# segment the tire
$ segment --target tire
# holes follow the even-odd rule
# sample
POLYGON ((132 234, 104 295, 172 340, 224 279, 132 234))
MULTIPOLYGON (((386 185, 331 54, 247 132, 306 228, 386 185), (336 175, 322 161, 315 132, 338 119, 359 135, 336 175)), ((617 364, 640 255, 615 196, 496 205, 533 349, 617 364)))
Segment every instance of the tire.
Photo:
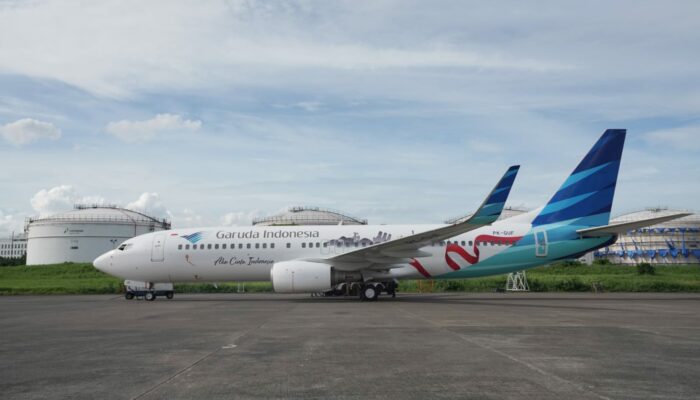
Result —
POLYGON ((370 301, 376 301, 379 295, 379 290, 373 285, 367 285, 363 287, 361 291, 363 300, 370 301))
POLYGON ((166 294, 166 298, 169 299, 173 299, 174 295, 174 292, 167 292, 166 294))
POLYGON ((145 300, 149 301, 153 301, 157 298, 156 297, 155 293, 148 291, 150 292, 146 292, 144 298, 145 296, 145 300))
POLYGON ((130 292, 127 292, 125 295, 125 299, 128 300, 132 300, 134 298, 134 294, 130 292))

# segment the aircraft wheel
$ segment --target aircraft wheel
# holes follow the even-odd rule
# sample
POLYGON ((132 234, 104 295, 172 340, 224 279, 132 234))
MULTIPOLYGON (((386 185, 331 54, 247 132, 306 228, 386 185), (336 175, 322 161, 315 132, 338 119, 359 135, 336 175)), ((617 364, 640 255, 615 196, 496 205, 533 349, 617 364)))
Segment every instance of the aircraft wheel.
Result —
POLYGON ((167 292, 166 294, 166 298, 169 299, 173 299, 174 295, 174 292, 167 292))
POLYGON ((154 301, 156 297, 154 293, 152 292, 146 292, 145 296, 145 300, 150 301, 154 301))
POLYGON ((379 290, 373 285, 367 285, 363 287, 361 291, 363 300, 370 301, 376 301, 379 295, 379 290))
POLYGON ((125 299, 130 300, 132 300, 134 298, 134 294, 130 292, 127 292, 125 295, 125 299))

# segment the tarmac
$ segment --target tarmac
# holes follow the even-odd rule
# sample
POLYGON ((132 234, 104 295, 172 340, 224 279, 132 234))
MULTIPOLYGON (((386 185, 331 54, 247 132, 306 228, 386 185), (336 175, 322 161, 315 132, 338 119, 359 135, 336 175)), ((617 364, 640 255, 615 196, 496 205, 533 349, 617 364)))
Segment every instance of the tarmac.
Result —
POLYGON ((491 294, 399 294, 396 299, 382 298, 376 302, 361 302, 354 298, 312 298, 307 295, 239 294, 176 295, 174 300, 128 301, 118 296, 0 296, 0 399, 189 399, 193 398, 286 399, 700 399, 700 294, 577 294, 495 293, 491 294))

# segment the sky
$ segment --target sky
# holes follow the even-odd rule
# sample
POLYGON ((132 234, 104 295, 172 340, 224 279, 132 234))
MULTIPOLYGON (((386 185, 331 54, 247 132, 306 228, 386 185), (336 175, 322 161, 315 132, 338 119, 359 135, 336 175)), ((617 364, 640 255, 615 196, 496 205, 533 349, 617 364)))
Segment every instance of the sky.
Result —
POLYGON ((629 129, 612 214, 620 214, 651 206, 700 210, 700 1, 493 1, 176 1, 0 1, 0 236, 23 230, 24 218, 70 210, 75 202, 114 204, 170 219, 175 227, 249 224, 254 217, 270 215, 293 205, 310 205, 340 210, 376 223, 436 223, 474 211, 509 165, 522 165, 507 204, 530 209, 544 205, 606 128, 629 129))

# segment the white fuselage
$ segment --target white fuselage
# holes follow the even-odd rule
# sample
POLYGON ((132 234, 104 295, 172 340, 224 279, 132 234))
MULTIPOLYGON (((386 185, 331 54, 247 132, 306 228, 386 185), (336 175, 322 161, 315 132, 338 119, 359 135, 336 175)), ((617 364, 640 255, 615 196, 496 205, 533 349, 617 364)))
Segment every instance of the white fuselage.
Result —
MULTIPOLYGON (((119 248, 105 254, 95 261, 95 266, 104 272, 127 279, 155 282, 179 282, 268 281, 273 264, 289 260, 324 259, 390 240, 438 228, 443 225, 337 225, 333 226, 295 226, 225 227, 169 230, 146 234, 125 241, 119 248)), ((406 259, 397 264, 379 269, 363 268, 363 278, 390 279, 427 279, 449 273, 487 259, 503 251, 529 231, 531 216, 521 215, 483 227, 441 242, 434 242, 420 249, 431 255, 417 259, 406 259), (463 248, 458 252, 451 252, 455 245, 463 248)), ((334 265, 339 271, 353 269, 342 265, 334 265)))

